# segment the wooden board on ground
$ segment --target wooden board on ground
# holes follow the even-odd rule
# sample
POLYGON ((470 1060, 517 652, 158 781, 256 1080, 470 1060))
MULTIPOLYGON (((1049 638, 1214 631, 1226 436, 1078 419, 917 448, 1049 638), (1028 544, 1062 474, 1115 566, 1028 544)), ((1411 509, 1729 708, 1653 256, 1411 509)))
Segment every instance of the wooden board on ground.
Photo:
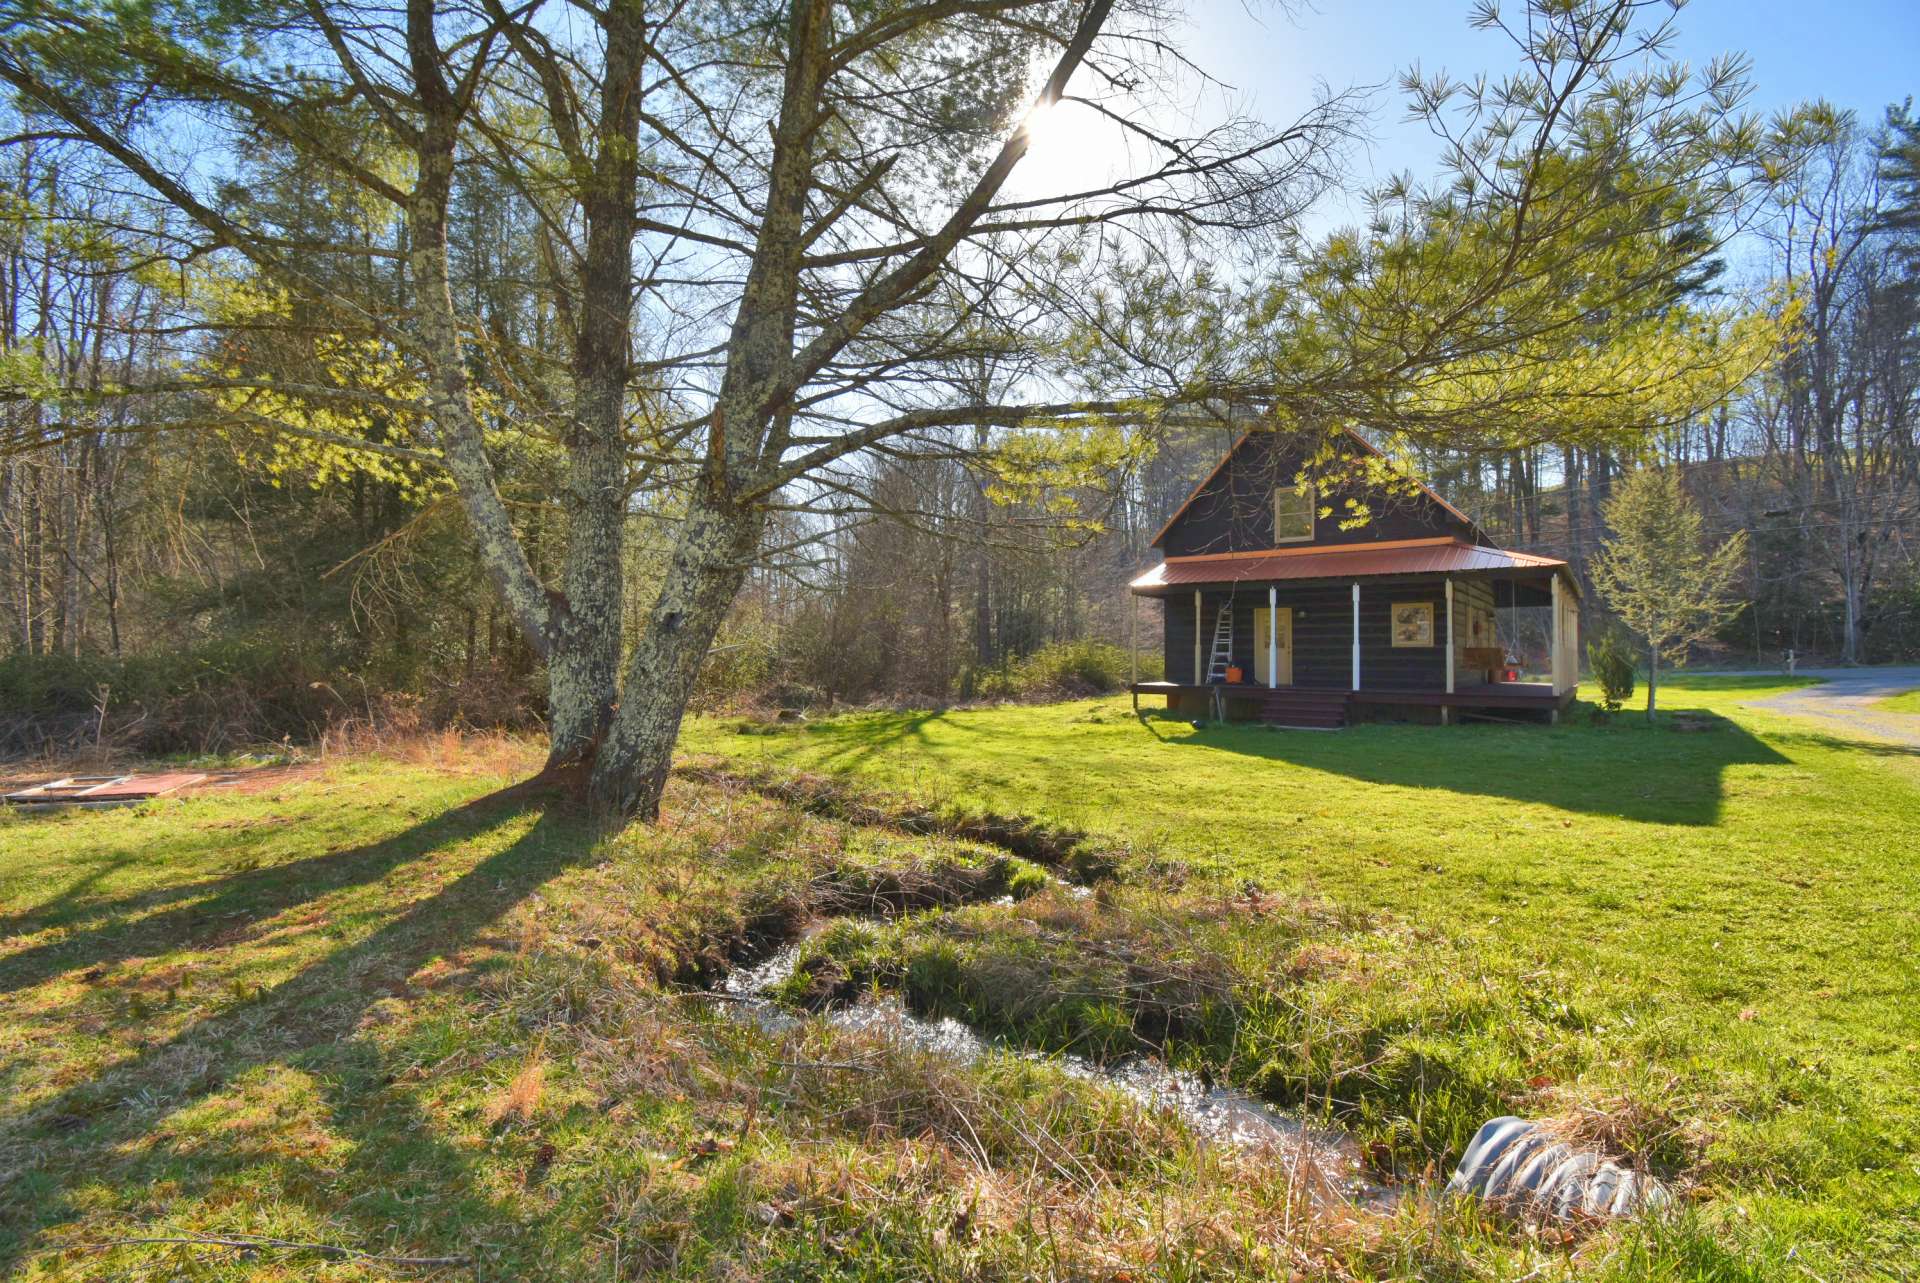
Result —
POLYGON ((208 777, 202 773, 173 772, 152 774, 128 774, 113 776, 70 776, 5 794, 3 799, 7 804, 29 806, 102 806, 125 805, 173 792, 203 781, 208 777))

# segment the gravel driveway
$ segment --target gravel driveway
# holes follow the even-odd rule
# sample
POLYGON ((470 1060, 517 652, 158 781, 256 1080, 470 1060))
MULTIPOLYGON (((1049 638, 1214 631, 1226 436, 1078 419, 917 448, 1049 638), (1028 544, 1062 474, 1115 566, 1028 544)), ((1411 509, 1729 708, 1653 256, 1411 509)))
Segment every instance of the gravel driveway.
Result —
POLYGON ((1872 707, 1876 700, 1920 687, 1920 666, 1841 669, 1802 669, 1798 675, 1824 679, 1820 684, 1751 702, 1753 706, 1777 711, 1824 724, 1832 730, 1920 747, 1920 717, 1886 712, 1872 707))

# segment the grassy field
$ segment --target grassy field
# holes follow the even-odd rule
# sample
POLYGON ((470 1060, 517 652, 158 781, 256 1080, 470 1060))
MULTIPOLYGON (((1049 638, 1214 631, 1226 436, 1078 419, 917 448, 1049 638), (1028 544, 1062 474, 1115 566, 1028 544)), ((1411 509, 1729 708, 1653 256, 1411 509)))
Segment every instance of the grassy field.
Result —
POLYGON ((1524 1112, 1596 1112, 1653 1122, 1648 1144, 1696 1181, 1695 1198, 1741 1253, 1779 1268, 1910 1277, 1920 1266, 1916 1141, 1920 1139, 1920 950, 1920 750, 1840 740, 1744 704, 1787 685, 1764 677, 1666 685, 1667 709, 1699 709, 1715 729, 1684 733, 1625 717, 1603 728, 1576 717, 1558 727, 1360 728, 1334 735, 1134 718, 1123 698, 1046 707, 848 717, 793 729, 704 722, 688 742, 738 760, 845 773, 954 807, 1026 811, 1101 833, 1148 853, 1260 880, 1402 925, 1403 932, 1361 932, 1369 963, 1392 970, 1391 984, 1350 985, 1335 1016, 1373 1029, 1353 1050, 1372 1065, 1329 1089, 1364 1134, 1406 1134, 1436 1153, 1497 1100, 1524 1112), (1416 1058, 1453 1096, 1451 1122, 1408 1121, 1443 1103, 1390 1079, 1396 1055, 1416 1058))
MULTIPOLYGON (((1086 929, 1122 949, 1148 917, 1219 931, 1227 908, 1144 881, 1083 900, 993 845, 824 817, 730 785, 676 778, 661 825, 598 843, 574 821, 497 792, 538 758, 473 757, 452 742, 437 753, 356 760, 269 776, 264 787, 105 812, 0 818, 0 1074, 0 1273, 25 1279, 680 1279, 1175 1278, 1484 1276, 1483 1261, 1509 1277, 1566 1254, 1494 1223, 1415 1201, 1390 1219, 1310 1206, 1311 1187, 1279 1164, 1200 1147, 1181 1126, 1050 1064, 1005 1054, 967 1066, 821 1021, 779 1032, 732 1019, 706 984, 828 915, 908 941, 917 927, 1086 929)), ((1316 925, 1311 906, 1266 914, 1275 946, 1316 925)), ((1128 994, 1170 1012, 1178 975, 1128 994)))
POLYGON ((0 819, 0 1271, 26 1278, 1117 1278, 1729 1279, 1910 1277, 1920 1267, 1916 975, 1920 753, 1838 741, 1740 703, 1778 684, 1666 687, 1712 727, 1370 728, 1320 736, 1134 718, 1123 699, 949 713, 865 715, 791 728, 708 720, 691 726, 661 826, 598 842, 567 816, 497 792, 531 757, 448 743, 266 777, 264 785, 110 812, 0 819), (1165 1056, 1347 1130, 1409 1196, 1387 1214, 1315 1205, 1283 1166, 1201 1146, 1177 1124, 1046 1062, 1009 1055, 961 1066, 816 1019, 776 1031, 731 1018, 705 986, 827 918, 784 996, 798 1011, 863 990, 884 990, 1038 1052, 1165 1056), (1669 1178, 1684 1195, 1673 1214, 1576 1235, 1536 1234, 1431 1195, 1477 1123, 1502 1110, 1544 1116, 1669 1178))
POLYGON ((1876 702, 1876 707, 1886 711, 1907 714, 1920 715, 1920 689, 1901 693, 1876 702))

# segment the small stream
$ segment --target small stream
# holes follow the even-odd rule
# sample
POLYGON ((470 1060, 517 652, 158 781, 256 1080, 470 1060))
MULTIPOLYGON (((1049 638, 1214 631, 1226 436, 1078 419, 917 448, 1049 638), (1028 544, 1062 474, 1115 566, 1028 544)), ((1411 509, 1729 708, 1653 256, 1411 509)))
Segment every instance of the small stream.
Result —
MULTIPOLYGON (((831 1010, 820 1016, 836 1029, 882 1037, 894 1044, 968 1064, 997 1051, 1047 1063, 1074 1077, 1116 1089, 1147 1109, 1164 1111, 1178 1117, 1202 1142, 1263 1155, 1286 1164, 1317 1201, 1337 1200, 1382 1210, 1396 1202, 1398 1192, 1367 1177, 1352 1138, 1335 1129, 1311 1125, 1241 1091, 1202 1082, 1198 1076, 1140 1056, 1107 1067, 1075 1055, 1042 1056, 986 1039, 952 1017, 933 1020, 913 1015, 897 997, 890 995, 831 1010)), ((803 945, 795 943, 756 967, 739 969, 727 976, 722 989, 735 999, 727 1010, 772 1033, 786 1033, 805 1021, 762 995, 794 973, 803 945)))

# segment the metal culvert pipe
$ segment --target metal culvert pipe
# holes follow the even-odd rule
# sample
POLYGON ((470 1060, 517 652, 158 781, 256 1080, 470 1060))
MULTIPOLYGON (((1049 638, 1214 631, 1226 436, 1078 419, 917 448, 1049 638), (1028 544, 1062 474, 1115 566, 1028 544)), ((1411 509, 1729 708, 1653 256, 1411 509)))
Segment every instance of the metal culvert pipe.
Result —
POLYGON ((1449 1194, 1473 1194, 1495 1207, 1524 1219, 1552 1221, 1630 1216, 1668 1201, 1671 1195, 1659 1181, 1587 1150, 1580 1150, 1528 1120, 1509 1116, 1491 1120, 1478 1131, 1448 1184, 1449 1194))

